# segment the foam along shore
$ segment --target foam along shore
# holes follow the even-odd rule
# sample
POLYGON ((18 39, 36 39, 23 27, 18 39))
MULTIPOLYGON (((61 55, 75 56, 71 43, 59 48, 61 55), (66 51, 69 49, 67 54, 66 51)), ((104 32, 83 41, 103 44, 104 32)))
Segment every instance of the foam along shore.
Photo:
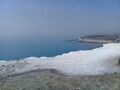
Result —
POLYGON ((120 55, 120 43, 112 43, 110 44, 104 44, 103 47, 98 48, 91 50, 83 50, 72 52, 67 53, 62 55, 60 55, 53 57, 41 57, 39 58, 35 57, 31 57, 19 60, 5 61, 0 61, 0 76, 5 75, 16 74, 30 71, 34 70, 43 69, 54 69, 62 73, 69 75, 102 75, 107 74, 120 73, 119 59, 120 55))

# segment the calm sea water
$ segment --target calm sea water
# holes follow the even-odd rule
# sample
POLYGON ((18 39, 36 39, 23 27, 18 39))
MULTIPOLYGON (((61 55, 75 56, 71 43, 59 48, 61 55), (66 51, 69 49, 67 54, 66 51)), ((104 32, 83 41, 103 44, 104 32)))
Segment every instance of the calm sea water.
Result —
POLYGON ((50 57, 53 56, 60 55, 64 53, 67 53, 71 51, 86 50, 96 48, 102 46, 97 44, 84 43, 72 41, 62 40, 47 40, 49 41, 45 40, 41 41, 42 40, 35 40, 31 41, 33 40, 24 41, 20 40, 21 41, 17 40, 19 41, 14 40, 16 41, 5 41, 1 42, 0 47, 0 60, 14 60, 28 57, 33 56, 37 57, 46 56, 50 57))

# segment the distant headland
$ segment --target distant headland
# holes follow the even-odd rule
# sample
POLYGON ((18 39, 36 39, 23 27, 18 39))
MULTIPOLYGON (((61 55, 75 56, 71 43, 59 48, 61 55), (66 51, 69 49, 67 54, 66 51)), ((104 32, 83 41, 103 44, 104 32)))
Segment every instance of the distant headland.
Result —
POLYGON ((98 34, 96 35, 88 35, 82 36, 75 40, 76 41, 80 42, 93 43, 103 44, 110 43, 120 43, 120 34, 98 34))

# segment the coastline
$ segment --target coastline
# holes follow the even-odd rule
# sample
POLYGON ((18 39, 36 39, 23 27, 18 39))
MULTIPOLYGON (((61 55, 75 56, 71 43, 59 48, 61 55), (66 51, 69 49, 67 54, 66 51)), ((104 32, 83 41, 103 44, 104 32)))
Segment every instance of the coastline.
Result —
POLYGON ((83 89, 90 90, 100 90, 104 89, 105 90, 110 89, 115 90, 119 90, 120 82, 120 67, 118 63, 118 62, 120 55, 120 43, 111 43, 109 44, 104 44, 103 47, 97 48, 90 50, 83 50, 72 52, 67 53, 53 57, 39 57, 41 58, 35 57, 31 57, 18 60, 8 61, 0 61, 0 89, 3 90, 17 90, 15 89, 30 90, 32 87, 32 90, 77 90, 85 90, 83 89), (86 67, 87 68, 82 68, 82 67, 86 67), (69 73, 72 72, 74 73, 69 73))
POLYGON ((0 76, 8 75, 12 74, 28 72, 33 70, 44 69, 53 69, 57 70, 57 71, 67 75, 97 75, 112 74, 116 72, 116 73, 120 73, 120 66, 116 64, 118 64, 118 60, 120 56, 120 44, 116 43, 112 44, 104 44, 103 47, 98 48, 91 50, 78 51, 66 53, 67 54, 60 55, 53 57, 41 57, 39 58, 35 57, 31 57, 19 60, 7 61, 1 61, 0 64, 0 76), (92 69, 95 68, 95 67, 97 66, 97 68, 96 69, 92 69), (106 54, 107 52, 107 56, 106 54), (92 61, 91 59, 92 57, 92 61))
POLYGON ((73 41, 81 42, 90 43, 102 44, 115 43, 120 43, 120 35, 118 34, 109 34, 111 35, 107 34, 101 34, 103 35, 100 34, 98 35, 88 35, 82 36, 79 38, 73 41))

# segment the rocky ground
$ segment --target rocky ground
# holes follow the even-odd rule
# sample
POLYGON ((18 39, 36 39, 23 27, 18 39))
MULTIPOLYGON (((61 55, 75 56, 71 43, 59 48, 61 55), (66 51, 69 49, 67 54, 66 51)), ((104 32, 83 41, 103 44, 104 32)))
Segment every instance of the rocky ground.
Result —
POLYGON ((0 90, 120 90, 120 74, 115 74, 117 73, 110 75, 105 75, 89 76, 69 76, 61 74, 57 71, 53 69, 45 69, 43 70, 37 70, 20 74, 12 75, 11 76, 3 77, 0 80, 0 90))

